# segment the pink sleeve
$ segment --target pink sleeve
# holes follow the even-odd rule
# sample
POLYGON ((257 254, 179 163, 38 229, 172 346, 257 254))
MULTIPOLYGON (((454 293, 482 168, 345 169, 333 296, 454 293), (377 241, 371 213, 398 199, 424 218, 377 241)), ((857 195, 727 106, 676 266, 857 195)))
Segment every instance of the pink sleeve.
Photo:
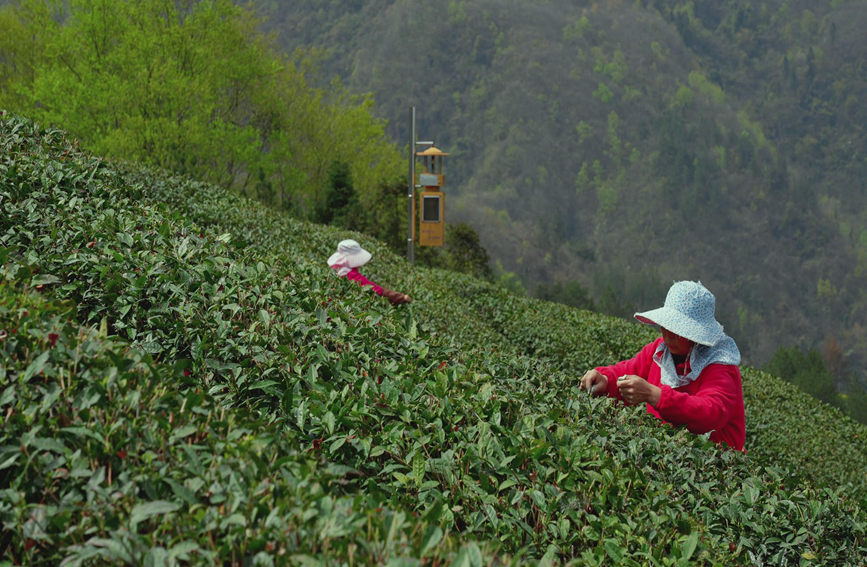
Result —
POLYGON ((701 382, 697 391, 692 394, 676 390, 661 384, 661 397, 655 408, 664 420, 674 424, 685 425, 690 432, 700 434, 719 429, 729 422, 732 411, 741 396, 740 380, 738 367, 733 365, 713 364, 704 369, 700 378, 701 382))
POLYGON ((653 356, 658 344, 663 339, 659 339, 648 344, 633 358, 619 362, 610 366, 598 367, 595 369, 604 375, 608 378, 608 396, 622 400, 617 383, 617 378, 624 375, 636 375, 646 379, 648 378, 650 370, 650 365, 653 364, 653 356))
POLYGON ((364 276, 356 269, 353 269, 346 275, 347 279, 355 281, 362 286, 371 286, 373 290, 376 294, 381 296, 384 291, 382 287, 369 280, 364 276))

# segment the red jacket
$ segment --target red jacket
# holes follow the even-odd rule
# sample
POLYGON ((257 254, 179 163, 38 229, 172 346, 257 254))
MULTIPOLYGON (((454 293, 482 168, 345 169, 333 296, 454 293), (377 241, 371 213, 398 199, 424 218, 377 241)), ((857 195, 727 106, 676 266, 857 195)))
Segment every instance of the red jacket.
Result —
POLYGON ((638 375, 661 389, 660 399, 655 407, 647 403, 647 411, 663 421, 677 425, 685 425, 690 432, 697 434, 710 433, 710 439, 718 443, 723 443, 737 450, 743 450, 745 439, 745 420, 741 376, 738 366, 729 364, 711 364, 704 369, 696 380, 682 387, 674 388, 661 384, 661 370, 652 358, 662 339, 661 337, 643 348, 634 358, 605 367, 596 368, 608 378, 608 396, 622 400, 617 383, 617 378, 624 375, 638 375))
POLYGON ((359 272, 357 268, 352 268, 346 275, 347 279, 358 282, 362 286, 371 286, 374 292, 378 295, 382 296, 384 291, 382 287, 369 280, 363 275, 359 272))

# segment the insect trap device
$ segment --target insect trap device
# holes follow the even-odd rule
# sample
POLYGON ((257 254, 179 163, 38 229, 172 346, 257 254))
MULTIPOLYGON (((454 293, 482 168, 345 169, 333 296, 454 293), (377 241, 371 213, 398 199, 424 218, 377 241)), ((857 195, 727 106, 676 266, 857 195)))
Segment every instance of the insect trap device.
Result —
POLYGON ((443 152, 438 148, 432 146, 424 151, 415 154, 421 158, 424 170, 419 177, 419 185, 424 188, 419 194, 419 208, 421 213, 418 240, 420 246, 443 246, 445 220, 444 193, 439 190, 444 183, 443 168, 443 157, 450 155, 443 152))

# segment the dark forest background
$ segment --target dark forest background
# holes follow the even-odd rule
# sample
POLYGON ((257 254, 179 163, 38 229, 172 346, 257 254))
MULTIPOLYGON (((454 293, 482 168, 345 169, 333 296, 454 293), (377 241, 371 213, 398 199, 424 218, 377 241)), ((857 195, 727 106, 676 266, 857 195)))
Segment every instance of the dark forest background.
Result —
POLYGON ((867 3, 860 1, 668 1, 602 2, 489 0, 417 3, 404 0, 286 3, 261 0, 254 3, 285 50, 320 47, 322 77, 339 76, 351 91, 373 93, 376 114, 388 121, 387 131, 398 144, 409 145, 408 108, 416 105, 419 139, 433 139, 451 155, 446 167, 447 220, 471 223, 504 280, 533 294, 625 316, 660 304, 673 279, 700 279, 718 296, 718 316, 752 365, 795 358, 793 367, 806 369, 811 356, 822 354, 840 390, 864 381, 867 248, 865 176, 867 172, 867 35, 867 3))
POLYGON ((717 295, 718 317, 740 346, 747 364, 764 367, 856 415, 864 415, 867 378, 867 191, 867 107, 867 1, 667 1, 603 2, 488 0, 419 3, 404 0, 257 2, 175 0, 99 3, 88 0, 0 0, 0 107, 67 130, 96 154, 159 166, 234 189, 302 217, 359 230, 405 251, 409 107, 416 106, 418 134, 451 154, 446 164, 447 254, 420 251, 420 261, 490 277, 519 292, 629 318, 634 311, 657 307, 674 279, 699 279, 717 295))

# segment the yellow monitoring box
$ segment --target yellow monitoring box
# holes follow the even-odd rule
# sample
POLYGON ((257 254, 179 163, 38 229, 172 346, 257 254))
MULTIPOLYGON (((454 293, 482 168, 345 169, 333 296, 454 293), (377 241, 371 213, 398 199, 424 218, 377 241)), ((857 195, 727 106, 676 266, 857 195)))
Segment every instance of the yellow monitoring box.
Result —
POLYGON ((419 206, 421 214, 419 229, 419 245, 424 246, 444 246, 444 193, 435 191, 424 191, 419 194, 419 206))
POLYGON ((419 185, 425 188, 419 195, 419 208, 421 214, 418 243, 422 246, 444 246, 444 229, 445 223, 444 194, 438 190, 444 185, 443 165, 444 157, 449 156, 434 145, 423 152, 415 154, 422 159, 424 171, 419 177, 419 185))

